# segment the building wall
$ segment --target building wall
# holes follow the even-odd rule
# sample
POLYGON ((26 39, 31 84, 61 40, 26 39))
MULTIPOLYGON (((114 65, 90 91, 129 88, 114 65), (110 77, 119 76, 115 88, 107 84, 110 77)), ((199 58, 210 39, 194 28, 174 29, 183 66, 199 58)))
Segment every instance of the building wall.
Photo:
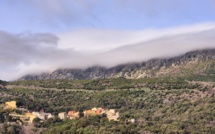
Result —
POLYGON ((67 117, 67 113, 63 112, 61 113, 59 113, 58 116, 60 119, 66 119, 67 117))
POLYGON ((9 101, 11 102, 6 102, 5 105, 6 108, 16 109, 17 108, 16 103, 16 101, 9 101))
POLYGON ((44 120, 46 119, 44 114, 40 114, 39 112, 33 112, 32 114, 39 118, 39 119, 44 120))
POLYGON ((28 118, 31 118, 29 120, 32 124, 33 122, 33 120, 38 117, 34 116, 36 115, 32 115, 28 118))

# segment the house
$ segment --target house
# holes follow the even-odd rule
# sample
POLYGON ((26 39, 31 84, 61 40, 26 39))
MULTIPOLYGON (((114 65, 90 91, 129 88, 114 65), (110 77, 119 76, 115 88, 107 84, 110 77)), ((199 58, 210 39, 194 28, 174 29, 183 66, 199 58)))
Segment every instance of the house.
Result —
POLYGON ((115 109, 110 109, 109 112, 113 114, 116 113, 115 109))
POLYGON ((30 112, 28 112, 24 115, 27 117, 31 117, 29 116, 34 115, 30 112))
POLYGON ((31 113, 37 117, 42 120, 46 120, 50 118, 51 118, 55 117, 50 113, 38 112, 33 112, 31 113))
POLYGON ((131 119, 130 120, 131 123, 135 123, 137 121, 134 119, 135 118, 131 119))
POLYGON ((46 113, 40 112, 42 113, 38 112, 31 112, 33 113, 28 112, 24 115, 29 118, 29 122, 31 122, 32 123, 35 118, 39 118, 39 119, 44 120, 55 117, 50 113, 46 113))
POLYGON ((29 112, 24 115, 29 118, 29 122, 32 123, 33 123, 33 121, 36 117, 37 119, 37 116, 32 114, 32 113, 29 112))
POLYGON ((93 108, 90 110, 95 111, 97 110, 97 108, 93 108))
POLYGON ((90 110, 86 110, 83 112, 85 117, 99 115, 101 115, 106 112, 105 111, 103 108, 93 108, 90 110))
POLYGON ((58 117, 63 120, 67 118, 67 113, 66 112, 62 112, 58 114, 58 117))
POLYGON ((44 113, 45 117, 45 119, 49 119, 55 117, 50 113, 44 113))
POLYGON ((42 120, 45 120, 45 115, 42 113, 36 112, 32 112, 32 114, 36 116, 38 118, 42 120))
POLYGON ((16 101, 8 101, 10 102, 5 102, 5 106, 4 109, 13 109, 13 110, 17 108, 16 101))
POLYGON ((79 112, 73 111, 69 111, 67 116, 68 116, 69 119, 75 119, 79 118, 79 112))
POLYGON ((36 115, 33 115, 29 116, 29 122, 33 123, 33 120, 38 117, 34 116, 36 115))
POLYGON ((101 115, 103 111, 101 110, 96 110, 96 115, 101 115))
POLYGON ((84 117, 93 116, 97 115, 96 114, 95 111, 91 110, 86 110, 82 113, 84 113, 84 117))
POLYGON ((131 119, 126 120, 126 122, 131 123, 135 123, 136 121, 137 120, 133 118, 131 119))
POLYGON ((96 115, 101 115, 105 113, 105 109, 101 108, 97 108, 96 111, 96 115))
POLYGON ((109 121, 114 120, 114 121, 118 121, 118 119, 120 116, 119 112, 116 112, 115 109, 111 109, 107 111, 106 110, 107 117, 109 121))

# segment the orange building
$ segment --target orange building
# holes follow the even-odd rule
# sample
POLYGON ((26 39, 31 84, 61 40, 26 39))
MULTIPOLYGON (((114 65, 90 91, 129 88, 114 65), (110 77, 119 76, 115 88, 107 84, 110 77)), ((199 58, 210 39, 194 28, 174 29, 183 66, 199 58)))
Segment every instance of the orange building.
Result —
POLYGON ((93 108, 90 110, 85 110, 84 113, 85 118, 86 117, 91 116, 100 115, 106 112, 105 111, 103 108, 93 108))
POLYGON ((79 118, 79 112, 73 111, 69 111, 68 114, 68 118, 71 119, 75 119, 79 118))
POLYGON ((86 110, 83 112, 85 117, 91 116, 95 116, 96 115, 95 111, 91 110, 86 110))
POLYGON ((96 110, 96 114, 99 115, 101 115, 103 111, 104 110, 96 110))

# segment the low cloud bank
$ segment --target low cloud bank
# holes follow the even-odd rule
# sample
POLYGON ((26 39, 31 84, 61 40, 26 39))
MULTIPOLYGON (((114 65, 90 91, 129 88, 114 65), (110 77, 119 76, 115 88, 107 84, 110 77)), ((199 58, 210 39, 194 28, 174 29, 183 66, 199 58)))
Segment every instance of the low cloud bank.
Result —
POLYGON ((120 64, 131 62, 140 62, 149 60, 153 58, 163 58, 177 56, 196 49, 215 48, 215 24, 200 24, 202 25, 185 26, 176 28, 162 29, 155 29, 140 31, 134 31, 96 30, 85 30, 55 35, 50 33, 28 33, 14 34, 3 31, 0 31, 0 79, 7 80, 12 80, 20 77, 23 75, 30 73, 35 73, 50 72, 60 68, 85 68, 91 66, 98 65, 110 67, 120 64))

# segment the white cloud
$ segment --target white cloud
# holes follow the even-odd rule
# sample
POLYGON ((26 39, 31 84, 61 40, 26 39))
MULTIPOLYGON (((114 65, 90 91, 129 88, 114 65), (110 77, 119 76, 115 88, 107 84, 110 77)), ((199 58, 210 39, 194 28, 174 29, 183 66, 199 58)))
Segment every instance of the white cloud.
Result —
POLYGON ((76 50, 100 50, 98 51, 104 50, 102 51, 113 49, 121 46, 128 45, 132 45, 137 43, 149 41, 158 38, 166 36, 180 35, 181 34, 192 33, 204 31, 209 30, 215 28, 215 24, 213 23, 205 23, 201 24, 197 24, 188 26, 172 27, 174 28, 155 29, 137 30, 135 31, 127 30, 113 30, 95 29, 81 30, 65 33, 59 33, 58 36, 60 39, 59 43, 59 47, 63 49, 70 48, 72 48, 76 50))

